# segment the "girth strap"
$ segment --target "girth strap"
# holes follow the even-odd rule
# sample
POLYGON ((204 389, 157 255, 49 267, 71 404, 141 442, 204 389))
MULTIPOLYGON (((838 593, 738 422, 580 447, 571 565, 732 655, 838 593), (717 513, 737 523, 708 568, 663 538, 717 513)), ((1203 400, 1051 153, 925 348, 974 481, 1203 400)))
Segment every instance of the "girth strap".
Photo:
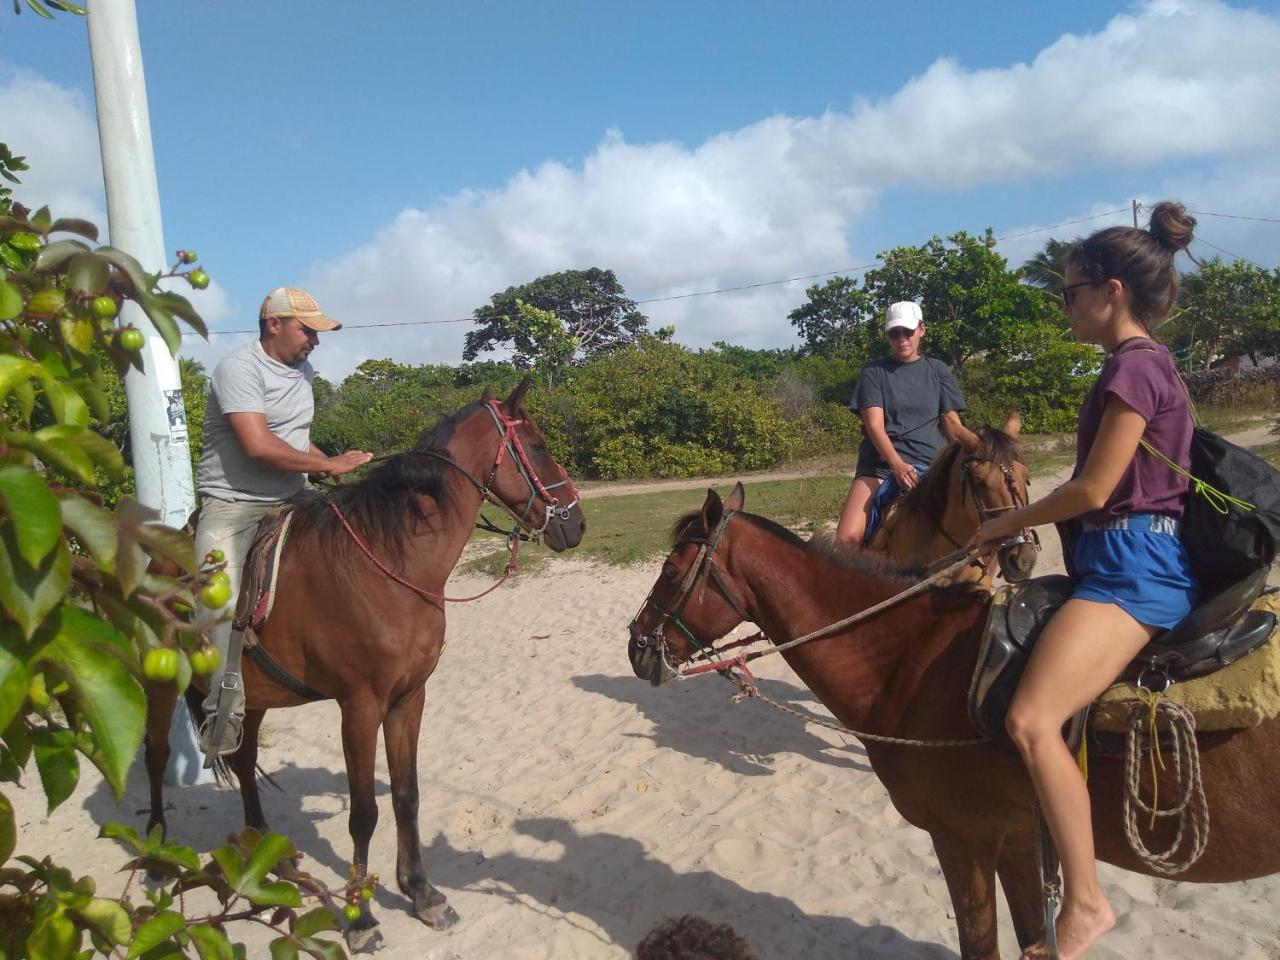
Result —
POLYGON ((247 648, 246 652, 267 677, 279 685, 308 700, 315 701, 330 699, 328 695, 320 692, 294 677, 269 655, 260 643, 247 648))

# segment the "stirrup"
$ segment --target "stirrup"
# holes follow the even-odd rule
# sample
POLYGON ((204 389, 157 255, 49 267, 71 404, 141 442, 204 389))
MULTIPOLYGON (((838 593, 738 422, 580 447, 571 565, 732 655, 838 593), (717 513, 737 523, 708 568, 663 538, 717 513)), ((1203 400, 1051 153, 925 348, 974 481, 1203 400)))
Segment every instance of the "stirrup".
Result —
POLYGON ((215 746, 212 741, 218 725, 218 718, 216 714, 208 717, 203 721, 198 737, 198 748, 206 757, 215 756, 224 756, 236 753, 240 747, 243 739, 243 720, 232 716, 226 718, 219 741, 215 746))

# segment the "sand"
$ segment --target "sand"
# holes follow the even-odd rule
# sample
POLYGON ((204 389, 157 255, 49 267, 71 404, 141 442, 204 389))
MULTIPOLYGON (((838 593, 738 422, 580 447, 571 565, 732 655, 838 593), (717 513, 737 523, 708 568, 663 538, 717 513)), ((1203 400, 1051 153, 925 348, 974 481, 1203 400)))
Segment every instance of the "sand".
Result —
MULTIPOLYGON (((421 825, 428 873, 463 918, 448 932, 432 932, 406 914, 407 901, 393 889, 380 889, 375 902, 385 938, 378 955, 389 960, 557 960, 623 958, 660 918, 689 912, 732 923, 763 958, 900 960, 958 955, 950 901, 927 835, 907 825, 893 809, 857 741, 753 702, 733 703, 728 685, 713 676, 656 689, 633 677, 626 656, 626 625, 656 576, 657 562, 620 570, 567 557, 479 601, 450 608, 448 649, 429 685, 420 751, 421 825)), ((1148 879, 1102 866, 1102 880, 1121 918, 1118 928, 1089 956, 1105 960, 1144 957, 1238 960, 1280 957, 1280 878, 1211 887, 1148 879)), ((261 762, 285 791, 264 793, 271 826, 292 836, 305 854, 304 867, 336 886, 350 857, 347 788, 335 704, 325 703, 268 713, 261 762)), ((139 763, 119 806, 87 763, 74 796, 48 818, 34 768, 24 789, 5 788, 17 807, 20 852, 52 856, 78 873, 93 873, 103 894, 119 892, 122 855, 111 842, 91 840, 104 821, 144 825, 147 781, 139 763)), ((237 794, 211 785, 168 789, 171 835, 208 851, 242 823, 237 794)), ((376 768, 380 821, 371 849, 371 869, 394 878, 395 834, 385 761, 376 768)), ((768 695, 825 716, 823 709, 777 657, 761 661, 762 688, 768 695)), ((1045 529, 1039 573, 1062 569, 1056 536, 1045 529)), ((1002 903, 1002 951, 1007 958, 1018 954, 1002 903)), ((250 957, 266 956, 264 936, 247 930, 250 957)), ((482 579, 458 576, 453 592, 485 585, 482 579)))

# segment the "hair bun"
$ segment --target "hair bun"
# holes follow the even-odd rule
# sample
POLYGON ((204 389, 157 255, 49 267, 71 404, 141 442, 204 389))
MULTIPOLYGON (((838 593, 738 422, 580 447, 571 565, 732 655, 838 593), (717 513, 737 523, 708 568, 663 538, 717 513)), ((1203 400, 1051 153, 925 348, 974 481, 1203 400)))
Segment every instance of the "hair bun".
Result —
POLYGON ((1172 255, 1188 248, 1193 238, 1193 232, 1197 222, 1180 203, 1165 201, 1156 205, 1151 212, 1149 230, 1155 241, 1172 255))

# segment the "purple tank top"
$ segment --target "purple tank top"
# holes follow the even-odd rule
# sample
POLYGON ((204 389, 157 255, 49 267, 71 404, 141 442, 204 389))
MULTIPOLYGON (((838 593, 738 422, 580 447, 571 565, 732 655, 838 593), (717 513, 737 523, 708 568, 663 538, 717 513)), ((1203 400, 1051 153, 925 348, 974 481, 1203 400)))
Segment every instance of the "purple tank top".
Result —
MULTIPOLYGON (((1138 336, 1123 342, 1108 356, 1098 378, 1080 408, 1078 417, 1077 460, 1073 476, 1079 475, 1095 439, 1108 398, 1114 396, 1147 420, 1143 438, 1170 460, 1189 471, 1193 421, 1189 400, 1168 347, 1138 336)), ((1140 446, 1103 508, 1082 516, 1083 521, 1097 523, 1131 512, 1146 512, 1182 516, 1190 482, 1140 446)))

